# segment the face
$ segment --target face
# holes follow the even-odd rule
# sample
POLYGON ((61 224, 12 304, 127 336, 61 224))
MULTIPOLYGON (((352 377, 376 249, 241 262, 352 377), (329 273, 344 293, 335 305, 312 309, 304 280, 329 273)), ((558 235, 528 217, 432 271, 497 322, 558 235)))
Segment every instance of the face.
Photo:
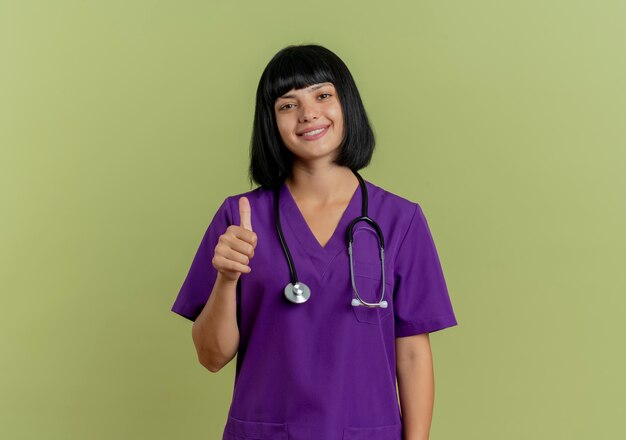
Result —
POLYGON ((343 138, 343 132, 344 128, 342 108, 334 85, 329 82, 313 85, 299 90, 293 89, 277 99, 274 105, 274 110, 278 129, 284 144, 299 159, 307 161, 323 158, 333 159, 338 152, 338 148, 343 138))

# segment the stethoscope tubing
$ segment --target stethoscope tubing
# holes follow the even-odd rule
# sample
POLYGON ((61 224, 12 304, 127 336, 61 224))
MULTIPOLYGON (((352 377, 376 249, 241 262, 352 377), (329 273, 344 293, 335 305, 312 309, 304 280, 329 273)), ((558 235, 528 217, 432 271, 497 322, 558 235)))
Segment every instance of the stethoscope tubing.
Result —
MULTIPOLYGON (((380 307, 387 308, 387 301, 384 301, 385 287, 384 252, 384 237, 380 226, 372 219, 368 215, 368 192, 364 181, 357 171, 353 170, 352 171, 358 179, 362 195, 362 215, 352 220, 347 228, 346 240, 347 240, 350 265, 350 271, 352 287, 356 297, 352 299, 351 304, 353 306, 380 307), (353 241, 353 228, 359 221, 364 221, 371 225, 375 230, 379 242, 382 279, 382 289, 380 301, 376 303, 370 303, 362 299, 359 294, 354 281, 353 251, 352 247, 353 241)), ((310 296, 310 290, 308 286, 298 280, 296 269, 291 254, 284 238, 280 220, 279 201, 280 189, 285 179, 284 175, 279 184, 274 188, 274 203, 275 223, 278 236, 289 266, 291 281, 285 288, 284 294, 292 303, 302 303, 307 301, 310 296)))

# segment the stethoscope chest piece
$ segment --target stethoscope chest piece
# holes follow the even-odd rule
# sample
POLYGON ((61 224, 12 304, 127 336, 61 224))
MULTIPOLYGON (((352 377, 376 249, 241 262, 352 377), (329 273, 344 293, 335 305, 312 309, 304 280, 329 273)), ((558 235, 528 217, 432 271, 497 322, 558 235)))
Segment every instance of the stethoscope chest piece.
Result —
POLYGON ((291 302, 297 304, 306 302, 310 298, 311 292, 309 287, 305 284, 301 282, 297 282, 296 284, 290 283, 285 287, 284 292, 285 297, 291 302))

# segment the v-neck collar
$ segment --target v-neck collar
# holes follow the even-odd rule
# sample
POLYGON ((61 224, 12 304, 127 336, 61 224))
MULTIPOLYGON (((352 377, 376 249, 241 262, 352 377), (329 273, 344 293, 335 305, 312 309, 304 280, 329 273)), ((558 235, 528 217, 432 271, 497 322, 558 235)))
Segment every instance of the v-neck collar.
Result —
MULTIPOLYGON (((292 228, 299 242, 311 255, 315 255, 321 257, 328 262, 340 251, 347 248, 347 228, 350 222, 356 217, 361 215, 362 197, 361 186, 357 185, 356 189, 344 211, 332 235, 328 241, 323 247, 315 237, 287 186, 283 180, 280 191, 280 205, 283 209, 282 211, 285 215, 281 216, 281 220, 285 219, 292 228)), ((364 182, 367 188, 367 182, 364 178, 364 182)))

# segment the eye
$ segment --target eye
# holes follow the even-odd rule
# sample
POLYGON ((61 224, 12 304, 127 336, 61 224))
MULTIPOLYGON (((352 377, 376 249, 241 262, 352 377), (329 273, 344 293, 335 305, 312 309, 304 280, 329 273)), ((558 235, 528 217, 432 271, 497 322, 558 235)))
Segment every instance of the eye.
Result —
MULTIPOLYGON (((331 94, 327 93, 323 93, 319 96, 321 97, 326 96, 328 97, 333 96, 331 94)), ((326 99, 328 98, 324 98, 322 99, 326 99)))
POLYGON ((279 111, 286 110, 288 106, 292 106, 295 104, 290 103, 288 104, 286 104, 280 107, 279 106, 279 111))

